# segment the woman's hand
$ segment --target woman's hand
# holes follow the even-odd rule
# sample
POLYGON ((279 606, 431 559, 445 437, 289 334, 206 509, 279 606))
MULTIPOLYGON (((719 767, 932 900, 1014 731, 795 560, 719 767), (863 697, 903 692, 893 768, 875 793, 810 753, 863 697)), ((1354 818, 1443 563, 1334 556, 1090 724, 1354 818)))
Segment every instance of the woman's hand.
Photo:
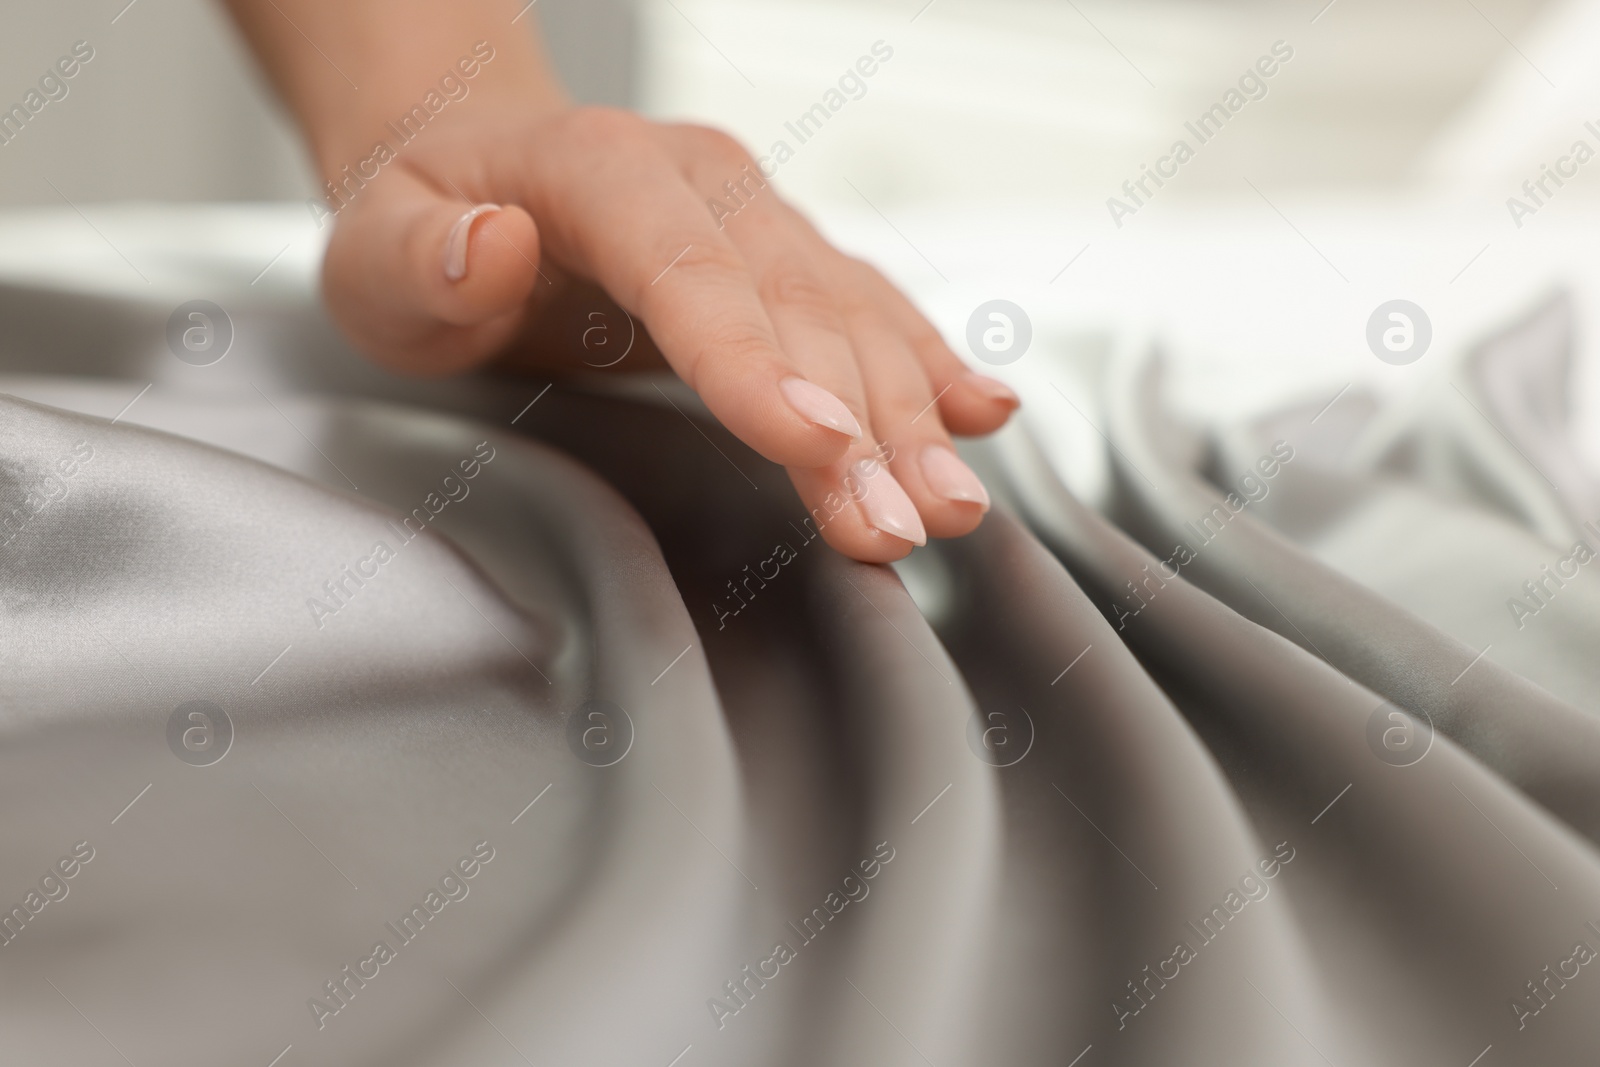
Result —
MULTIPOLYGON (((509 24, 514 11, 490 0, 465 5, 503 15, 496 38, 457 29, 459 53, 484 40, 494 59, 477 65, 481 81, 416 131, 343 116, 329 133, 323 93, 350 96, 350 90, 306 61, 278 62, 277 48, 306 49, 250 0, 233 0, 242 22, 305 122, 338 211, 324 269, 324 288, 332 315, 358 347, 383 364, 411 373, 448 374, 505 356, 553 371, 583 364, 552 341, 553 326, 578 306, 595 307, 596 286, 647 329, 654 348, 731 431, 764 457, 783 465, 828 543, 862 561, 892 561, 932 536, 958 536, 975 528, 989 500, 978 478, 954 455, 949 434, 987 434, 1002 425, 1018 401, 1002 384, 968 372, 928 322, 874 269, 837 251, 777 195, 749 155, 726 135, 700 127, 658 124, 619 110, 570 107, 528 63, 525 26, 509 24), (707 201, 729 202, 730 181, 742 205, 732 216, 715 217, 707 201)), ((458 57, 421 59, 404 53, 345 57, 344 74, 370 84, 405 84, 392 68, 404 59, 421 72, 418 99, 458 57)), ((297 19, 332 19, 355 40, 361 35, 343 24, 369 6, 278 2, 297 19)), ((372 114, 406 115, 413 101, 397 88, 388 112, 364 99, 372 114)), ((390 28, 407 23, 391 2, 372 12, 390 28)), ((421 4, 418 14, 460 22, 460 11, 441 14, 421 4)))

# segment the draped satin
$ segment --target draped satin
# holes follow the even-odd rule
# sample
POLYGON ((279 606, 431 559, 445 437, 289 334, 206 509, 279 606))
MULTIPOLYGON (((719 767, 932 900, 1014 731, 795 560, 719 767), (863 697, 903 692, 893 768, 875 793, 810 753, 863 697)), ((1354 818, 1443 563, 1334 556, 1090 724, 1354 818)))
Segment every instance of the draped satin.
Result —
POLYGON ((1523 588, 1588 534, 1596 493, 1556 417, 1572 308, 1557 300, 1468 359, 1436 406, 1396 413, 1356 394, 1207 439, 1176 433, 1161 407, 1158 360, 1116 361, 1095 397, 1108 489, 1091 505, 1025 425, 971 451, 999 501, 977 534, 920 550, 895 569, 846 562, 816 539, 783 475, 698 415, 691 399, 483 378, 435 388, 351 383, 256 353, 247 378, 163 382, 111 422, 140 384, 13 359, 0 400, 0 523, 15 514, 0 553, 0 905, 23 908, 0 949, 6 1059, 43 1063, 295 1063, 915 1064, 1574 1063, 1597 1045, 1600 931, 1600 729, 1594 721, 1595 578, 1584 564, 1535 603, 1523 588), (185 760, 169 724, 192 701, 225 712, 232 741, 215 762, 185 760), (94 853, 67 878, 56 865, 82 842, 94 853), (1394 728, 1423 755, 1386 748, 1394 728))

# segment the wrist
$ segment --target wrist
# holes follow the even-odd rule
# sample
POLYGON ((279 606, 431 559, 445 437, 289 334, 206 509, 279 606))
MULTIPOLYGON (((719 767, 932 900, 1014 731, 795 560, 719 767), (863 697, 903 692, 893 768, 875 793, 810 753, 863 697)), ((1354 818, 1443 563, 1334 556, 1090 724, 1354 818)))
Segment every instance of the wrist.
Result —
POLYGON ((411 144, 446 129, 513 119, 520 122, 572 106, 561 86, 544 74, 544 67, 528 62, 520 49, 481 39, 462 48, 452 59, 436 59, 430 67, 416 62, 402 72, 380 69, 361 83, 360 100, 340 109, 320 109, 304 123, 318 172, 324 182, 337 183, 353 171, 369 179, 376 176, 375 167, 403 155, 411 144))

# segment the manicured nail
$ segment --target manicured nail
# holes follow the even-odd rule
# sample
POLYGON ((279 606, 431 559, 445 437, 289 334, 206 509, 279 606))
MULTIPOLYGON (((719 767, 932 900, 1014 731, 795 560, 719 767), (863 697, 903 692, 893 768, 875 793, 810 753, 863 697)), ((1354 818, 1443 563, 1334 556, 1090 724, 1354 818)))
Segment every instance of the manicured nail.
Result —
POLYGON ((878 530, 920 546, 926 544, 926 532, 916 507, 904 490, 883 464, 874 458, 857 462, 852 468, 852 474, 864 484, 865 491, 859 500, 869 524, 878 530))
POLYGON ((485 203, 475 206, 463 214, 454 224, 447 238, 444 253, 444 274, 450 282, 462 281, 467 272, 467 256, 473 223, 477 218, 502 210, 499 204, 485 203))
POLYGON ((1008 404, 1014 407, 1020 407, 1020 399, 1015 392, 998 380, 969 371, 966 376, 966 381, 970 388, 989 399, 1008 404))
POLYGON ((980 504, 986 511, 990 504, 990 498, 977 475, 960 459, 955 451, 945 444, 928 444, 920 453, 919 462, 922 474, 931 489, 946 500, 980 504))
POLYGON ((791 406, 806 420, 856 439, 862 437, 862 431, 858 422, 844 403, 830 392, 799 377, 789 377, 779 383, 780 390, 791 406))

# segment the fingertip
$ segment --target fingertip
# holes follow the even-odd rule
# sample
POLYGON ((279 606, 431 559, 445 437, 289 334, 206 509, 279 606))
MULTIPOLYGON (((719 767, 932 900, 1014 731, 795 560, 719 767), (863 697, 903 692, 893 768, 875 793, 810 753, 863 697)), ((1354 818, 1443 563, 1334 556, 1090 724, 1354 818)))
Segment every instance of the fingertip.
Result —
POLYGON ((883 564, 892 563, 909 556, 917 544, 894 535, 873 530, 874 536, 864 544, 859 542, 848 547, 835 546, 837 550, 861 562, 883 564))
POLYGON ((859 440, 862 435, 860 423, 845 403, 832 393, 798 376, 790 376, 779 382, 779 390, 792 408, 806 421, 837 432, 852 440, 859 440))
POLYGON ((801 467, 825 467, 836 463, 848 453, 857 439, 837 430, 800 419, 801 424, 780 437, 775 433, 769 449, 756 448, 767 458, 784 466, 801 467))
POLYGON ((919 469, 929 489, 941 500, 952 503, 974 504, 986 512, 991 503, 989 495, 978 476, 947 443, 935 442, 923 446, 918 457, 919 469))
POLYGON ((789 423, 791 440, 780 446, 787 458, 786 466, 819 467, 838 462, 864 436, 861 424, 855 413, 837 395, 803 378, 791 375, 779 380, 777 390, 787 411, 772 421, 776 424, 779 420, 789 423))
POLYGON ((465 277, 467 270, 467 255, 473 226, 478 219, 487 217, 502 210, 500 205, 492 203, 481 203, 469 209, 457 218, 447 233, 443 257, 443 268, 446 279, 452 282, 459 282, 465 277))
POLYGON ((902 537, 882 531, 865 523, 844 524, 840 523, 821 530, 824 541, 833 549, 843 555, 863 563, 885 564, 895 562, 908 556, 918 544, 902 537))
POLYGON ((853 463, 842 461, 825 469, 789 469, 789 474, 809 513, 807 521, 830 547, 849 558, 868 563, 888 563, 905 557, 927 537, 916 509, 890 472, 875 457, 865 456, 853 463))
POLYGON ((1015 392, 999 380, 967 370, 962 373, 943 394, 939 401, 940 417, 950 432, 962 436, 977 436, 991 433, 1002 427, 1021 406, 1021 400, 1015 392))
POLYGON ((1008 413, 1020 407, 1021 401, 1017 394, 1002 382, 994 378, 969 371, 964 375, 963 383, 967 389, 990 402, 1004 407, 1008 413))
POLYGON ((934 537, 947 538, 964 536, 976 528, 991 506, 991 499, 979 476, 965 463, 948 443, 938 441, 925 444, 917 453, 914 471, 907 466, 903 481, 913 484, 928 532, 934 537))
POLYGON ((974 371, 967 371, 961 382, 965 387, 989 402, 1002 406, 1008 415, 1022 406, 1022 398, 1017 395, 1002 381, 974 371))
POLYGON ((867 524, 879 532, 917 546, 926 545, 927 532, 917 507, 900 483, 888 469, 874 457, 857 462, 850 471, 865 488, 858 500, 867 524))
POLYGON ((703 361, 696 382, 691 383, 715 416, 744 443, 768 460, 790 468, 811 469, 827 467, 842 459, 863 434, 857 417, 834 394, 796 376, 775 357, 764 364, 753 358, 715 357, 703 361))
POLYGON ((481 204, 459 214, 445 234, 436 269, 443 275, 446 291, 441 317, 454 325, 472 325, 506 313, 526 300, 538 281, 539 234, 531 216, 520 207, 481 204))

